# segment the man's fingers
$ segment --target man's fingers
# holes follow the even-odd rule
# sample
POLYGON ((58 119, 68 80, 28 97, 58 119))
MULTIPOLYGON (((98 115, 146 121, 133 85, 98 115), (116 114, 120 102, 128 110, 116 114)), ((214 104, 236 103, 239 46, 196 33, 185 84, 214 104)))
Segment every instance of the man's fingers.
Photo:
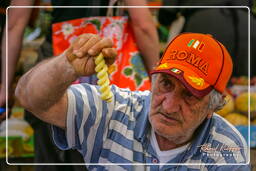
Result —
POLYGON ((88 40, 82 40, 77 43, 81 43, 83 45, 77 50, 75 50, 77 51, 73 53, 78 57, 82 57, 85 56, 88 52, 89 49, 99 42, 101 38, 99 36, 95 35, 91 36, 88 40))
POLYGON ((111 39, 103 38, 97 35, 93 34, 86 34, 82 36, 80 36, 74 41, 70 47, 65 53, 69 61, 73 66, 75 70, 78 75, 89 75, 94 73, 95 71, 94 56, 96 56, 102 52, 103 55, 105 59, 107 65, 109 65, 113 64, 117 55, 117 51, 113 48, 113 43, 111 39))
POLYGON ((102 53, 105 59, 107 64, 109 65, 113 64, 117 56, 117 52, 116 49, 112 48, 104 48, 102 51, 102 53))
MULTIPOLYGON (((72 59, 77 57, 80 58, 84 57, 86 55, 95 56, 101 52, 103 48, 111 48, 113 47, 113 43, 111 39, 105 38, 101 38, 100 36, 93 34, 84 34, 80 36, 79 36, 77 40, 75 40, 72 46, 72 54, 70 55, 72 59), (72 57, 73 56, 75 57, 72 57)), ((106 49, 106 55, 110 57, 111 56, 116 56, 116 53, 112 50, 111 49, 108 53, 106 49)))
POLYGON ((73 48, 74 52, 80 49, 86 41, 88 41, 91 37, 92 36, 94 35, 92 34, 83 34, 81 35, 75 40, 73 44, 73 48))
POLYGON ((107 38, 104 38, 102 39, 92 47, 90 49, 88 52, 89 55, 94 56, 98 55, 102 50, 102 49, 107 48, 111 48, 113 47, 113 43, 111 39, 107 38))
POLYGON ((76 38, 76 39, 72 41, 71 45, 65 52, 66 55, 69 61, 70 62, 71 62, 78 57, 75 55, 75 51, 76 53, 77 51, 82 45, 81 43, 84 41, 88 40, 89 38, 89 36, 84 34, 85 35, 82 35, 76 38))

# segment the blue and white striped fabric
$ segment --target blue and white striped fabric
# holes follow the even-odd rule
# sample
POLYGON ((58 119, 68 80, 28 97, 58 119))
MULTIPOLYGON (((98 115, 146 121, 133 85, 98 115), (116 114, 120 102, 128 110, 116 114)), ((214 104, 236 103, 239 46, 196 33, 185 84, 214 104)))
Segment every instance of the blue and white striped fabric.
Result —
POLYGON ((139 92, 140 91, 133 92, 126 89, 121 89, 113 85, 111 89, 114 95, 114 100, 110 103, 101 100, 98 87, 86 84, 78 84, 71 86, 68 90, 68 103, 67 126, 66 130, 53 126, 53 135, 55 143, 60 149, 64 150, 72 148, 78 150, 83 156, 86 163, 95 163, 100 165, 90 165, 88 169, 103 170, 194 170, 220 170, 249 170, 248 165, 242 165, 247 163, 248 150, 246 143, 241 135, 234 127, 221 117, 215 114, 211 119, 205 120, 195 133, 195 137, 188 149, 170 161, 160 169, 158 163, 158 158, 150 142, 150 132, 151 128, 148 119, 148 115, 150 107, 150 101, 151 95, 149 91, 139 92), (222 149, 216 152, 211 149, 222 149), (224 164, 233 164, 238 164, 229 166, 224 164), (180 163, 184 165, 176 165, 180 163), (216 163, 220 165, 212 165, 216 163), (227 146, 230 147, 228 151, 227 146), (111 163, 117 165, 110 165, 111 163))

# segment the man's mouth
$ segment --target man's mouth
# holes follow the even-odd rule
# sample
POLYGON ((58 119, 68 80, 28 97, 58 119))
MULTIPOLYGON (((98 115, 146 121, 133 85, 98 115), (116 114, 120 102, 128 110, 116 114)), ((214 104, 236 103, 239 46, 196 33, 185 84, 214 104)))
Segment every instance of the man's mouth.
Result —
POLYGON ((163 119, 169 122, 181 122, 179 120, 169 115, 165 114, 161 112, 158 113, 163 117, 161 118, 165 118, 163 119))

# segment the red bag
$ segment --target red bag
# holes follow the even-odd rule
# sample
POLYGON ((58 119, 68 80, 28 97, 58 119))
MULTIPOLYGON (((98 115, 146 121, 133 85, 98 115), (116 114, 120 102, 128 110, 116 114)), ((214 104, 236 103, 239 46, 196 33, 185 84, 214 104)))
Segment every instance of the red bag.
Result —
POLYGON ((116 85, 122 88, 129 88, 132 90, 150 90, 150 83, 149 78, 135 42, 132 30, 128 22, 128 18, 124 16, 116 16, 114 17, 90 17, 78 19, 71 20, 64 22, 53 24, 53 50, 55 56, 61 54, 64 50, 68 48, 70 44, 75 38, 81 34, 86 33, 90 33, 97 34, 103 37, 107 37, 113 40, 114 46, 118 51, 118 55, 117 59, 113 65, 109 69, 110 73, 110 77, 111 83, 116 85))

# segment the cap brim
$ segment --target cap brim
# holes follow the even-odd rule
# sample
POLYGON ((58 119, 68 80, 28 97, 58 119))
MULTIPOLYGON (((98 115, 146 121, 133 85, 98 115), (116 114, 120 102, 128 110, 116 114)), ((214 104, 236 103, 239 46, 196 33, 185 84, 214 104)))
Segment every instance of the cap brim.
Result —
POLYGON ((188 68, 178 64, 168 64, 168 66, 162 67, 160 65, 156 68, 150 73, 151 75, 157 73, 166 73, 173 76, 179 80, 193 95, 199 98, 201 98, 210 93, 213 88, 210 84, 209 84, 202 78, 196 73, 192 70, 188 68))

